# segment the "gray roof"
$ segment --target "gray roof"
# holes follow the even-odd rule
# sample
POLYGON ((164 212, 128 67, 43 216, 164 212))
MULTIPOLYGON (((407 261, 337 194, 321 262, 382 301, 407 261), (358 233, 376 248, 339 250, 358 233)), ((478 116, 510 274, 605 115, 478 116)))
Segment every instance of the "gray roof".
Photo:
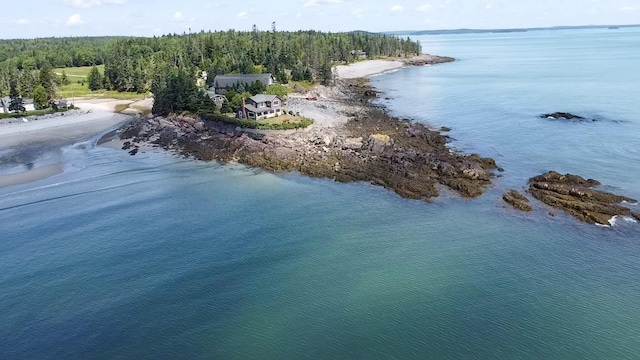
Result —
POLYGON ((275 82, 275 81, 271 73, 267 73, 263 74, 242 74, 220 75, 216 75, 213 83, 215 88, 227 88, 232 87, 237 83, 250 85, 258 81, 262 82, 266 86, 267 86, 275 82))
POLYGON ((279 99, 278 96, 274 95, 262 94, 258 94, 253 96, 249 99, 257 103, 270 102, 271 102, 277 99, 279 99))
POLYGON ((250 112, 257 113, 255 114, 259 113, 270 110, 268 109, 263 109, 261 110, 250 104, 246 104, 245 107, 246 110, 250 112))

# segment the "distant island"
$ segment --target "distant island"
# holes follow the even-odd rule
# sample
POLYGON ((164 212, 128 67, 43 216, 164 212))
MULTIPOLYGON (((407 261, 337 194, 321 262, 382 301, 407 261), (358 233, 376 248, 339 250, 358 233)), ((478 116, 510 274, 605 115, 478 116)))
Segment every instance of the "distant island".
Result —
POLYGON ((640 27, 640 24, 635 24, 631 25, 596 25, 574 26, 537 27, 535 28, 520 28, 498 29, 454 29, 432 30, 417 30, 395 31, 384 32, 385 35, 405 36, 428 35, 459 34, 486 33, 511 33, 537 31, 569 30, 584 29, 615 29, 640 27))

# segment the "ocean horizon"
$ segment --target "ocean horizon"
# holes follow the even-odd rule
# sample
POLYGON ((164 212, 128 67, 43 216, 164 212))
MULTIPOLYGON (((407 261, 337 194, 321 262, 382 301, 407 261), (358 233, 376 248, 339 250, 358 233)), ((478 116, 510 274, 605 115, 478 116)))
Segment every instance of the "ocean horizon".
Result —
POLYGON ((39 148, 29 152, 31 164, 61 163, 62 172, 46 179, 0 189, 0 359, 102 359, 125 358, 318 359, 503 358, 507 359, 638 358, 640 349, 640 224, 631 219, 618 219, 613 227, 590 226, 536 202, 530 215, 507 208, 500 196, 508 189, 524 190, 530 177, 552 170, 600 180, 604 190, 640 200, 640 150, 635 146, 640 138, 640 28, 541 31, 517 33, 416 36, 426 53, 456 57, 456 63, 406 68, 372 77, 372 85, 385 94, 377 101, 393 115, 438 127, 449 126, 452 150, 494 158, 505 171, 495 178, 493 186, 480 198, 468 200, 447 192, 429 202, 404 199, 380 187, 361 183, 343 184, 293 173, 275 174, 235 164, 224 165, 188 159, 157 149, 136 154, 96 145, 102 134, 73 143, 39 148), (559 111, 574 113, 591 121, 552 121, 539 115, 559 111))

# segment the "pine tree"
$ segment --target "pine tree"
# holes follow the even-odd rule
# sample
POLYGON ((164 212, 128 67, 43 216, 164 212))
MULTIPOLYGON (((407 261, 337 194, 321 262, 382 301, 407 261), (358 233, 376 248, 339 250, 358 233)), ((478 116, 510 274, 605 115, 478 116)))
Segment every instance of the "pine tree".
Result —
POLYGON ((10 98, 11 100, 9 106, 9 111, 21 113, 26 111, 21 97, 17 90, 17 86, 15 82, 16 81, 12 81, 10 85, 10 98))
POLYGON ((103 78, 98 69, 95 65, 94 65, 89 73, 87 77, 87 80, 88 86, 91 91, 95 91, 103 88, 103 78))
POLYGON ((38 85, 38 86, 34 91, 33 95, 34 105, 36 109, 43 109, 49 106, 50 99, 46 89, 41 85, 38 85))
POLYGON ((60 81, 62 85, 69 85, 70 82, 66 74, 65 70, 62 71, 61 79, 60 81))
MULTIPOLYGON (((55 79, 52 66, 46 61, 42 66, 39 73, 39 83, 44 89, 47 95, 47 104, 55 98, 55 79)), ((34 95, 35 98, 35 92, 34 95)))

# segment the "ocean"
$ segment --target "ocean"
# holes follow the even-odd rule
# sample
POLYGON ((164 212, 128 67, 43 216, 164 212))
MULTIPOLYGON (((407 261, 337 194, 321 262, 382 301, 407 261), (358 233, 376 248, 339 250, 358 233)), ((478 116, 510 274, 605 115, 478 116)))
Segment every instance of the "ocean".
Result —
POLYGON ((426 52, 458 58, 456 63, 404 69, 372 78, 372 84, 385 93, 380 101, 392 114, 437 126, 451 127, 452 149, 494 158, 505 170, 485 196, 470 201, 446 192, 430 203, 404 199, 386 190, 366 184, 344 184, 292 174, 272 174, 242 166, 195 161, 155 150, 130 156, 125 152, 97 146, 98 136, 51 148, 34 149, 32 163, 62 162, 63 172, 47 179, 0 189, 0 359, 425 359, 495 359, 640 358, 640 224, 620 218, 611 228, 586 225, 537 203, 532 214, 519 213, 505 206, 500 197, 507 188, 523 189, 530 177, 554 169, 600 180, 605 190, 640 199, 640 28, 610 30, 571 30, 500 34, 417 36, 426 52), (574 122, 544 120, 538 115, 558 111, 576 113, 594 121, 574 122))

